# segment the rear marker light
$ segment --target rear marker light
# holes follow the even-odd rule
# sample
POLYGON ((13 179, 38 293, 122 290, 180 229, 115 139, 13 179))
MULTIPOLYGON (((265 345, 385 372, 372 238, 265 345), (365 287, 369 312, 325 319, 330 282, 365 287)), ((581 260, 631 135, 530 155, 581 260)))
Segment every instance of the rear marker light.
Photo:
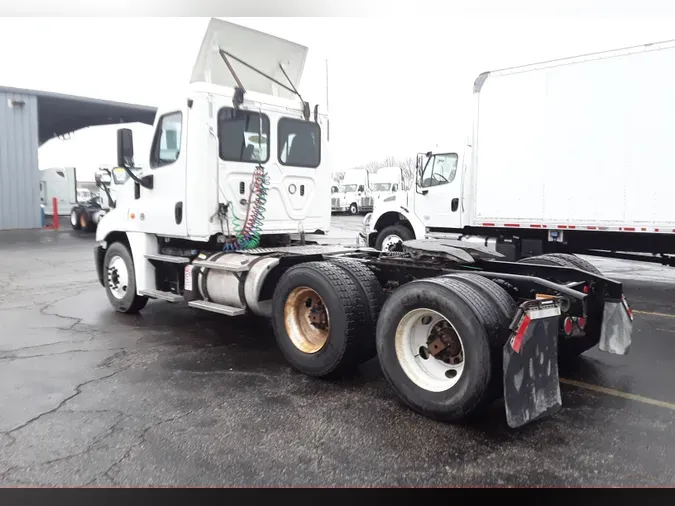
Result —
POLYGON ((580 317, 578 320, 578 324, 581 329, 584 329, 585 325, 585 319, 584 317, 580 317))
POLYGON ((571 318, 567 317, 564 322, 564 331, 566 335, 570 335, 572 332, 573 328, 573 324, 571 318))

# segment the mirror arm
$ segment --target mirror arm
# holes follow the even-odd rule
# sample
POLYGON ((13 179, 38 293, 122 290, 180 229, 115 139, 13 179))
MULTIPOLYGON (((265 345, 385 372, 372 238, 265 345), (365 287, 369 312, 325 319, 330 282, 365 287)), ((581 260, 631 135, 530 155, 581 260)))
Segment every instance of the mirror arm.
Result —
POLYGON ((152 174, 144 176, 140 178, 133 173, 131 169, 133 166, 133 160, 129 167, 126 162, 123 167, 131 179, 143 187, 149 189, 153 189, 154 185, 154 178, 152 174))

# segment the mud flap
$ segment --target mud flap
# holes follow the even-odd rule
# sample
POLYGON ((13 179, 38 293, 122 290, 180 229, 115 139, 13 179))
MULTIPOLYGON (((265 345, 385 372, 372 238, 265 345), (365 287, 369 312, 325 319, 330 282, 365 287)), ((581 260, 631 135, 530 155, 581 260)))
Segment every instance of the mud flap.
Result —
POLYGON ((622 355, 628 354, 632 341, 632 333, 633 319, 632 312, 624 296, 620 301, 605 301, 599 346, 600 350, 605 352, 622 355))
POLYGON ((558 367, 558 340, 560 308, 556 299, 546 301, 531 301, 523 304, 515 318, 512 327, 513 334, 503 349, 503 369, 504 399, 508 426, 512 428, 520 427, 539 418, 555 414, 562 407, 558 367))

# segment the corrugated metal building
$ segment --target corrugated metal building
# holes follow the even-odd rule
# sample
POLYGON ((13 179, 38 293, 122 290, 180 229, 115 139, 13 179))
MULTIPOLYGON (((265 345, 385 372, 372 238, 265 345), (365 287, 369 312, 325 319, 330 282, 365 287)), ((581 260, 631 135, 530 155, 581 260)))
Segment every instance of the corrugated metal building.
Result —
POLYGON ((0 91, 0 229, 41 228, 41 217, 38 160, 38 108, 36 95, 0 91))
POLYGON ((157 108, 24 89, 0 87, 0 230, 42 228, 40 201, 40 177, 38 163, 38 148, 48 140, 90 126, 138 122, 152 125, 157 108))

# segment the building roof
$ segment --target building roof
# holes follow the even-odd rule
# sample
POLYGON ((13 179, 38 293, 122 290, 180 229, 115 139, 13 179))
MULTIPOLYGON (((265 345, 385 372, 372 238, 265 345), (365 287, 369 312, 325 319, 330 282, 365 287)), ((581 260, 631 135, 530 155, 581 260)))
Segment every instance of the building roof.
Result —
POLYGON ((86 127, 137 122, 152 125, 157 111, 156 107, 125 103, 42 91, 7 87, 0 87, 0 93, 31 95, 37 96, 38 114, 39 145, 41 145, 52 138, 64 135, 86 127))

